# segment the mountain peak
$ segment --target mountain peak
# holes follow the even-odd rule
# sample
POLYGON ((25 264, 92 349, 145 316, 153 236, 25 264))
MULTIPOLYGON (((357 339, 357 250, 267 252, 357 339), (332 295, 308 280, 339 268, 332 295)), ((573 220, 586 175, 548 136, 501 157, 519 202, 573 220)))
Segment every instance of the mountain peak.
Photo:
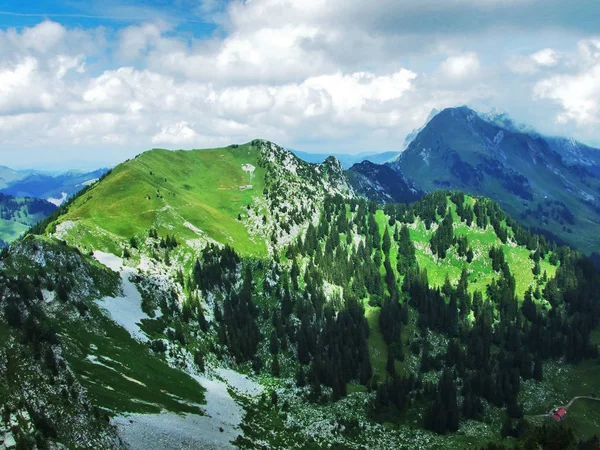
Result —
POLYGON ((597 220, 597 201, 600 186, 594 174, 598 173, 600 154, 597 150, 587 150, 582 146, 564 140, 549 138, 530 132, 530 128, 516 124, 507 113, 496 110, 481 114, 464 105, 445 109, 435 116, 414 139, 405 151, 390 166, 415 181, 416 186, 428 192, 439 189, 455 189, 496 199, 513 216, 521 217, 529 226, 540 226, 540 211, 544 228, 583 250, 587 251, 598 246, 598 238, 592 224, 597 220), (569 226, 576 224, 581 232, 574 236, 569 226))

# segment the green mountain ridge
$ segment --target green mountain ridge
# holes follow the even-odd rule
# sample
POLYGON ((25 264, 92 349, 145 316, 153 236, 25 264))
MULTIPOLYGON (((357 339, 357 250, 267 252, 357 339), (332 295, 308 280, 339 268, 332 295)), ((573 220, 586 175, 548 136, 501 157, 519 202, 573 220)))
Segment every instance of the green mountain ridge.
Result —
POLYGON ((152 150, 116 167, 102 182, 94 186, 69 205, 68 212, 52 225, 58 237, 70 237, 69 242, 80 246, 120 253, 117 246, 127 244, 132 236, 145 234, 150 227, 174 235, 183 243, 192 247, 202 246, 207 242, 236 245, 239 251, 244 254, 265 255, 274 247, 292 239, 317 212, 325 192, 351 194, 351 189, 347 184, 340 164, 334 159, 328 159, 322 164, 308 164, 272 143, 256 140, 250 143, 218 149, 187 151, 152 150))

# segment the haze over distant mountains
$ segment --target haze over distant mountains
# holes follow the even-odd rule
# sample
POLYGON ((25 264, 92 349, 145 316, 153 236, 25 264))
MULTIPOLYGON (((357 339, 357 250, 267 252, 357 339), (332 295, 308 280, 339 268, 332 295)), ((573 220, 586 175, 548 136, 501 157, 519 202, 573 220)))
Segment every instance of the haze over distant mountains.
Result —
POLYGON ((0 166, 0 248, 20 237, 33 225, 45 218, 68 199, 82 189, 98 180, 108 169, 103 169, 87 172, 74 170, 63 172, 50 172, 34 170, 15 170, 5 166, 0 166))
POLYGON ((17 171, 7 167, 0 167, 0 193, 16 197, 32 197, 49 201, 57 206, 84 187, 100 178, 109 169, 103 168, 89 172, 73 170, 58 173, 32 170, 17 171))
POLYGON ((331 156, 337 158, 345 169, 348 169, 354 165, 364 161, 368 161, 372 163, 381 164, 392 161, 393 159, 397 158, 400 153, 399 151, 375 152, 364 152, 357 154, 352 154, 334 153, 330 154, 324 153, 313 153, 292 149, 287 149, 301 159, 307 162, 317 164, 321 163, 331 156))

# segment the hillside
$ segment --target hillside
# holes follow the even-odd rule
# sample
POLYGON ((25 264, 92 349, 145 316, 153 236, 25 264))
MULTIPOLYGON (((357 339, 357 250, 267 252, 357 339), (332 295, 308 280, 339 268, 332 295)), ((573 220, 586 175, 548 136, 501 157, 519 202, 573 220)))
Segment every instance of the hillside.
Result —
POLYGON ((586 145, 571 138, 552 136, 544 136, 540 134, 531 127, 522 124, 518 124, 506 113, 493 110, 486 114, 479 114, 482 119, 495 125, 513 132, 526 134, 535 139, 542 139, 547 143, 550 149, 560 156, 565 165, 577 167, 582 170, 588 171, 596 176, 600 176, 600 150, 586 145))
POLYGON ((68 212, 51 225, 57 236, 85 249, 99 249, 119 254, 133 236, 144 238, 150 228, 162 234, 169 234, 191 248, 199 249, 209 242, 234 245, 242 254, 265 255, 275 246, 280 246, 298 234, 317 213, 325 193, 351 193, 338 161, 332 158, 319 165, 305 163, 280 147, 268 142, 257 140, 247 144, 217 149, 185 151, 152 150, 116 167, 102 182, 91 187, 68 207, 68 212))
MULTIPOLYGON (((600 245, 598 202, 600 194, 600 181, 592 172, 595 163, 583 157, 574 162, 577 145, 567 152, 558 140, 547 140, 540 136, 520 131, 502 121, 482 119, 478 114, 466 107, 447 109, 434 116, 403 153, 390 166, 414 182, 416 187, 429 192, 439 189, 457 189, 495 199, 509 213, 526 225, 546 230, 587 253, 595 251, 600 245), (582 164, 591 164, 591 170, 582 170, 582 164)), ((584 153, 598 154, 587 148, 584 153)))
POLYGON ((63 244, 41 238, 28 238, 13 245, 0 256, 0 394, 0 434, 5 448, 52 448, 56 441, 70 448, 105 449, 122 448, 115 429, 107 423, 106 411, 102 411, 91 399, 88 391, 82 384, 83 378, 78 376, 69 363, 71 356, 66 345, 71 338, 61 327, 78 321, 88 327, 96 326, 88 313, 95 308, 94 299, 117 292, 117 276, 111 272, 102 269, 63 244))
POLYGON ((16 198, 2 194, 0 194, 0 248, 15 240, 25 233, 29 228, 45 218, 55 210, 56 206, 46 201, 33 198, 16 198))
MULTIPOLYGON (((552 408, 600 389, 597 346, 600 309, 594 297, 599 288, 597 273, 577 251, 554 245, 522 228, 492 200, 441 190, 410 204, 387 202, 383 207, 355 196, 338 161, 331 157, 321 165, 306 164, 275 144, 258 140, 241 146, 184 152, 150 151, 122 164, 64 206, 1 256, 4 286, 0 323, 9 342, 21 342, 28 316, 35 314, 60 337, 52 349, 80 387, 82 394, 112 426, 87 435, 96 440, 115 432, 132 449, 195 448, 374 448, 477 448, 491 442, 501 445, 500 432, 535 441, 552 408)), ((572 429, 571 442, 600 432, 600 411, 586 403, 576 403, 569 415, 568 428, 549 428, 553 434, 572 429)), ((70 442, 62 426, 45 439, 70 442)), ((16 429, 25 440, 36 433, 16 429)), ((0 386, 10 377, 0 370, 0 386)), ((84 415, 81 420, 94 420, 95 413, 84 415)))

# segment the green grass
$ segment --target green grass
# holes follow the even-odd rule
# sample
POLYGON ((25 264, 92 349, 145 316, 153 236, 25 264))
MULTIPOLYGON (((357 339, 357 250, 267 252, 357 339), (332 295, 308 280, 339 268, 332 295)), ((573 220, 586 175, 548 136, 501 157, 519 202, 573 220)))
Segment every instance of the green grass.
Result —
POLYGON ((369 326, 369 334, 368 343, 373 373, 380 381, 386 379, 386 368, 388 353, 387 345, 380 330, 379 324, 380 308, 376 307, 366 306, 365 313, 369 326))
MULTIPOLYGON (((595 361, 585 361, 576 365, 564 364, 552 361, 544 362, 544 380, 540 383, 530 380, 522 384, 519 400, 523 402, 526 416, 545 414, 556 407, 566 405, 574 396, 600 396, 600 365, 595 361)), ((574 402, 568 410, 567 417, 564 422, 572 428, 577 438, 588 438, 595 434, 600 434, 600 402, 583 399, 574 402)), ((550 419, 535 419, 538 422, 550 419)))
MULTIPOLYGON (((475 226, 468 227, 465 223, 454 217, 455 226, 454 233, 457 237, 466 236, 470 247, 474 252, 474 260, 468 264, 465 259, 458 256, 455 247, 451 247, 445 259, 434 258, 429 249, 429 243, 434 232, 430 229, 426 231, 424 224, 418 219, 410 230, 410 235, 417 249, 417 261, 420 267, 427 270, 430 284, 436 287, 441 287, 444 283, 447 275, 452 283, 456 283, 460 277, 463 267, 467 268, 470 292, 480 291, 485 295, 487 286, 494 280, 498 278, 498 274, 493 272, 491 262, 488 254, 491 247, 500 246, 504 249, 505 256, 516 282, 516 293, 518 298, 522 299, 525 292, 530 285, 543 287, 545 283, 535 278, 532 271, 534 264, 529 257, 532 252, 523 247, 504 244, 497 237, 492 227, 481 229, 475 226)), ((556 272, 556 267, 551 265, 546 259, 540 262, 542 273, 546 270, 548 277, 552 278, 556 272)), ((451 204, 451 208, 455 217, 455 205, 451 204)), ((469 196, 466 200, 472 200, 469 196)))
POLYGON ((155 355, 143 344, 132 339, 128 332, 104 316, 94 304, 90 309, 91 317, 83 321, 72 321, 65 317, 60 320, 61 330, 65 338, 66 354, 70 364, 96 405, 116 413, 123 412, 156 413, 165 410, 173 412, 203 414, 199 405, 204 404, 204 388, 195 380, 183 372, 169 367, 166 361, 155 355), (93 326, 88 322, 93 320, 93 326))
POLYGON ((161 236, 173 234, 182 242, 199 237, 183 223, 188 222, 205 233, 209 237, 224 244, 235 244, 238 251, 243 254, 266 255, 266 245, 260 240, 252 240, 243 223, 237 220, 238 214, 245 212, 245 207, 253 202, 253 198, 263 196, 265 169, 259 166, 259 152, 247 144, 236 148, 182 151, 153 150, 142 154, 136 158, 118 166, 112 173, 83 196, 75 201, 70 210, 60 221, 80 221, 80 225, 71 236, 80 247, 103 248, 112 252, 132 236, 146 236, 149 228, 156 228, 161 236), (253 179, 242 168, 245 163, 256 167, 253 179), (251 189, 240 189, 247 185, 252 185, 251 189))
POLYGON ((19 238, 22 234, 26 232, 29 228, 28 226, 17 222, 1 219, 0 220, 0 239, 1 239, 7 242, 11 242, 19 238))

